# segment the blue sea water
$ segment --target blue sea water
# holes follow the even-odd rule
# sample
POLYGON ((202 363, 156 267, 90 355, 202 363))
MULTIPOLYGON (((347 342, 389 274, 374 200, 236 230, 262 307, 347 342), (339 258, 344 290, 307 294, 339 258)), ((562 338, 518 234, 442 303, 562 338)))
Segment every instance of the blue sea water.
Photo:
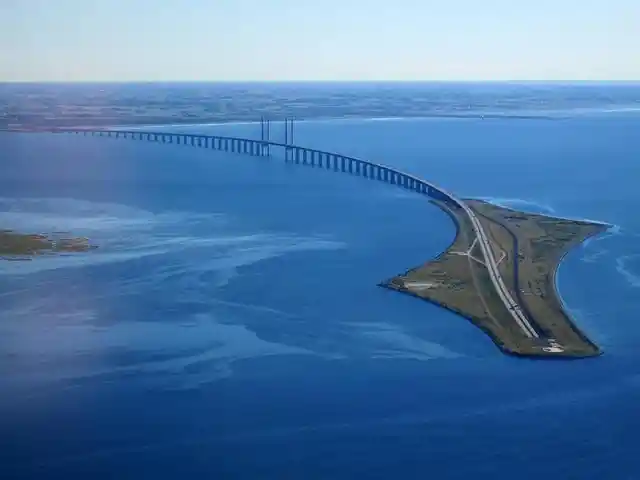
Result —
MULTIPOLYGON (((599 110, 595 112, 536 119, 349 119, 298 122, 296 143, 393 165, 426 178, 462 196, 487 199, 516 208, 610 223, 615 227, 572 251, 559 268, 559 289, 576 322, 605 352, 601 358, 579 361, 536 361, 506 357, 471 323, 434 305, 377 287, 377 283, 436 256, 451 242, 455 229, 447 216, 420 196, 360 178, 285 163, 279 159, 254 158, 187 147, 100 138, 38 134, 0 134, 0 227, 29 231, 67 231, 90 238, 101 247, 92 253, 0 264, 0 478, 160 478, 255 479, 484 478, 639 479, 640 327, 640 189, 640 114, 599 110)), ((152 128, 257 137, 259 125, 246 123, 152 128)))

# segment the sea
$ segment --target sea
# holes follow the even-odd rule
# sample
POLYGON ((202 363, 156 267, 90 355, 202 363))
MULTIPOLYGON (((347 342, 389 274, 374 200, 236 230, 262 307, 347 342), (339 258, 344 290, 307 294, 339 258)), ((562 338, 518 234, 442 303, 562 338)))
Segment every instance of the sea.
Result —
MULTIPOLYGON (((185 146, 86 136, 39 133, 0 133, 0 228, 32 233, 60 231, 87 237, 99 248, 90 252, 8 262, 0 260, 0 479, 435 479, 640 479, 640 126, 640 85, 582 87, 545 85, 544 103, 525 87, 514 97, 512 85, 460 86, 472 92, 477 106, 459 115, 460 96, 448 94, 446 85, 426 85, 422 96, 437 99, 438 110, 406 114, 388 98, 381 103, 376 88, 349 86, 353 113, 364 103, 380 106, 380 115, 331 115, 330 109, 296 110, 295 143, 384 163, 425 178, 464 198, 477 198, 525 211, 604 222, 612 227, 571 251, 561 264, 556 285, 577 326, 604 350, 603 356, 582 360, 533 360, 506 356, 471 322, 433 304, 379 287, 379 283, 435 257, 452 242, 456 230, 448 216, 422 196, 367 179, 284 162, 281 157, 252 157, 185 146)), ((133 126, 128 128, 260 138, 260 123, 244 121, 133 126)), ((340 98, 344 84, 318 86, 317 99, 340 98)), ((271 140, 284 139, 283 122, 272 120, 271 140)), ((284 87, 260 85, 261 92, 284 87)))

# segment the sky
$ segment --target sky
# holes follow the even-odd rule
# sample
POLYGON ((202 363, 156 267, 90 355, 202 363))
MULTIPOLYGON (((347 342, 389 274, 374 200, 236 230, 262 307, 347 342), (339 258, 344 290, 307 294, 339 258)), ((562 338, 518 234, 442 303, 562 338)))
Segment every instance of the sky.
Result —
POLYGON ((0 0, 0 81, 262 81, 285 80, 438 80, 640 80, 640 0, 193 0, 0 0))

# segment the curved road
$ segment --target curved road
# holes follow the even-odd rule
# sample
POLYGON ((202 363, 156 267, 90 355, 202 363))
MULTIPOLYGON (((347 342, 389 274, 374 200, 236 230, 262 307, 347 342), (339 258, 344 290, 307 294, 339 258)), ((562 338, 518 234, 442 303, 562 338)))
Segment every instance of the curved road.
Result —
MULTIPOLYGON (((465 202, 439 187, 434 187, 449 198, 463 209, 470 219, 484 257, 491 280, 497 292, 505 306, 525 335, 529 338, 538 338, 540 337, 508 290, 501 276, 487 236, 476 214, 465 202)), ((422 182, 428 183, 423 180, 408 174, 401 172, 403 174, 422 182)))

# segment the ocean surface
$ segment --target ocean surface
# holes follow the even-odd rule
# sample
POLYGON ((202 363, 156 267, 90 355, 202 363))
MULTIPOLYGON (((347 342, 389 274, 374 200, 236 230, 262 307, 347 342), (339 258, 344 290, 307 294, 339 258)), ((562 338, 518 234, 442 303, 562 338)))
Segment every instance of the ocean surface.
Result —
MULTIPOLYGON (((640 86, 625 92, 634 102, 611 105, 608 86, 578 107, 567 101, 567 89, 558 87, 548 116, 508 115, 462 118, 379 118, 307 119, 296 124, 296 143, 389 164, 431 180, 463 197, 480 198, 523 210, 608 222, 615 227, 570 252, 559 269, 558 288, 577 325, 605 351, 600 358, 575 361, 526 360, 506 356, 472 323, 432 304, 378 287, 377 283, 435 257, 452 241, 455 230, 450 218, 423 197, 374 181, 282 162, 280 158, 257 158, 190 147, 91 137, 0 132, 0 227, 29 232, 65 231, 90 238, 100 249, 87 253, 0 264, 0 479, 192 479, 469 479, 640 479, 640 413, 640 110, 640 86)), ((245 122, 221 124, 143 127, 259 138, 260 124, 245 122)), ((500 111, 500 86, 485 99, 494 112, 500 111)), ((273 123, 272 139, 283 137, 282 126, 273 123)), ((530 108, 530 97, 520 102, 522 112, 530 108)))

